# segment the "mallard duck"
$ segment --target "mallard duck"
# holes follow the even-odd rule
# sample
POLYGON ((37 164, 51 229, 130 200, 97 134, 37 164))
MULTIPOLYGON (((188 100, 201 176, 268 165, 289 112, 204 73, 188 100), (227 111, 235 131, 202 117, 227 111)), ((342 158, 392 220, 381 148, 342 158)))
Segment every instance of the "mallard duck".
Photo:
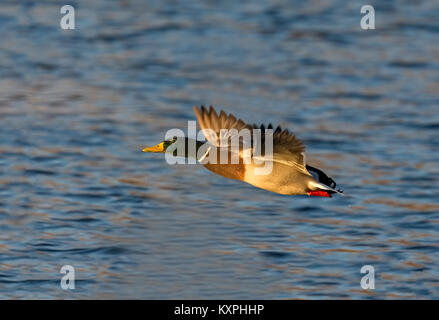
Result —
POLYGON ((329 197, 335 193, 342 193, 341 189, 335 191, 336 183, 321 170, 306 164, 305 151, 305 146, 296 136, 287 129, 283 130, 279 126, 274 130, 272 125, 265 126, 250 125, 232 115, 221 110, 219 116, 211 105, 208 109, 203 106, 199 108, 195 106, 194 111, 207 142, 185 137, 175 137, 164 141, 155 146, 143 148, 142 152, 154 152, 167 153, 178 156, 195 158, 209 170, 226 178, 239 180, 250 184, 256 187, 284 195, 303 195, 329 197), (246 129, 251 133, 261 132, 261 150, 266 147, 265 133, 269 129, 272 135, 272 156, 268 158, 264 151, 256 156, 253 147, 255 142, 251 140, 251 147, 244 148, 241 139, 239 151, 232 150, 231 146, 223 143, 224 129, 229 130, 236 129, 236 133, 246 129), (251 155, 258 159, 258 163, 245 161, 244 150, 250 150, 251 155), (270 170, 268 174, 258 174, 257 170, 267 165, 270 164, 270 170), (220 162, 220 155, 226 149, 228 163, 220 162), (193 150, 197 151, 190 156, 189 152, 191 143, 193 143, 193 150), (231 161, 233 155, 238 155, 238 162, 231 161), (206 161, 206 156, 212 155, 210 161, 206 161))

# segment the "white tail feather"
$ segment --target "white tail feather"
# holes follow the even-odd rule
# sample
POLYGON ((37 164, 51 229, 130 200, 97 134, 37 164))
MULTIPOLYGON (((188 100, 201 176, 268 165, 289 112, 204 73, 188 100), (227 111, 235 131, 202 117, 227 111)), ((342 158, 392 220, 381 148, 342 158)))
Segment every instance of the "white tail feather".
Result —
POLYGON ((329 190, 333 192, 337 193, 341 195, 343 195, 343 193, 336 190, 330 187, 319 182, 314 181, 310 181, 308 184, 308 186, 311 190, 312 189, 329 190))

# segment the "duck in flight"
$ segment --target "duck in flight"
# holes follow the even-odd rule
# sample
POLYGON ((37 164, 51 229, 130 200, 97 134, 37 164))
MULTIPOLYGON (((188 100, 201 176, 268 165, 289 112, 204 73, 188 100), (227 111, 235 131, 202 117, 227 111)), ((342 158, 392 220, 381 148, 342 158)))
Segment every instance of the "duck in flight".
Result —
POLYGON ((296 136, 287 129, 283 130, 279 126, 274 130, 271 124, 265 128, 265 126, 250 125, 232 115, 221 110, 219 115, 211 105, 208 109, 201 105, 201 108, 194 107, 194 111, 207 142, 197 141, 190 141, 191 139, 184 137, 166 140, 155 146, 144 148, 142 152, 150 152, 171 153, 175 156, 191 157, 189 153, 189 143, 194 143, 197 153, 203 155, 194 157, 209 170, 221 176, 246 182, 256 187, 284 195, 303 195, 329 197, 334 193, 342 194, 342 190, 335 190, 336 183, 321 170, 306 164, 305 151, 305 146, 296 136), (265 132, 271 132, 272 144, 272 151, 268 158, 264 153, 257 158, 261 161, 247 162, 244 158, 244 146, 240 145, 238 152, 223 143, 223 132, 239 132, 244 129, 254 132, 257 128, 261 135, 261 150, 265 148, 266 137, 265 132), (268 174, 258 174, 256 169, 266 166, 268 161, 271 169, 268 174), (224 162, 220 161, 220 154, 225 149, 229 161, 224 162), (218 161, 203 161, 211 152, 218 161), (239 157, 237 162, 230 161, 234 153, 239 157))

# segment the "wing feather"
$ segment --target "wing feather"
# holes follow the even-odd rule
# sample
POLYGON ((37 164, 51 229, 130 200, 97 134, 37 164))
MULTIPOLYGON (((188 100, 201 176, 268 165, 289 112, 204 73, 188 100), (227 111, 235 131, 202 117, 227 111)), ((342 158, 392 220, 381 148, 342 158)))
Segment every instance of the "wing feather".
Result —
POLYGON ((305 155, 305 146, 302 141, 297 138, 294 134, 287 129, 283 129, 278 125, 274 131, 271 122, 266 128, 263 124, 259 126, 255 124, 251 125, 246 124, 243 120, 237 118, 232 114, 226 114, 222 109, 218 115, 212 105, 208 109, 203 106, 199 108, 195 106, 194 111, 201 128, 208 141, 219 148, 221 137, 221 129, 236 129, 238 132, 243 129, 247 129, 252 132, 255 129, 260 129, 262 145, 260 149, 265 150, 264 146, 266 129, 273 130, 273 161, 290 165, 308 174, 310 173, 306 170, 305 155))

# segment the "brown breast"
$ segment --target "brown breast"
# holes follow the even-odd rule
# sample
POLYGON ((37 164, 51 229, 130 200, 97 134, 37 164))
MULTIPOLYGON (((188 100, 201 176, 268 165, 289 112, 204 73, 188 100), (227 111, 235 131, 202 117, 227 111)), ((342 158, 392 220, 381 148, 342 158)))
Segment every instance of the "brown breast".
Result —
POLYGON ((227 178, 240 180, 244 180, 245 174, 245 165, 243 164, 209 164, 209 163, 204 165, 207 169, 217 174, 227 178))
POLYGON ((227 161, 225 164, 221 164, 220 153, 221 152, 217 151, 217 160, 215 164, 208 163, 204 165, 207 169, 217 174, 230 179, 244 180, 246 168, 241 157, 240 156, 238 164, 232 164, 231 154, 232 153, 228 152, 227 157, 227 161))

